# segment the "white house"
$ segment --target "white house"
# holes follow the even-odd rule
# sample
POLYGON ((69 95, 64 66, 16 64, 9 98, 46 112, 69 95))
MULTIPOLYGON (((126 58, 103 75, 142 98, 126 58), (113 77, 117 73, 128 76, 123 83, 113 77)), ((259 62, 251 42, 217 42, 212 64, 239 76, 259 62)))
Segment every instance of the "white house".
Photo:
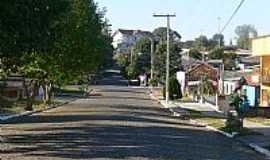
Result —
POLYGON ((129 51, 129 47, 135 45, 136 41, 137 41, 144 37, 151 35, 151 32, 147 31, 137 30, 133 30, 119 29, 117 30, 116 30, 112 36, 113 38, 113 42, 112 44, 114 48, 117 52, 122 53, 128 53, 129 51))

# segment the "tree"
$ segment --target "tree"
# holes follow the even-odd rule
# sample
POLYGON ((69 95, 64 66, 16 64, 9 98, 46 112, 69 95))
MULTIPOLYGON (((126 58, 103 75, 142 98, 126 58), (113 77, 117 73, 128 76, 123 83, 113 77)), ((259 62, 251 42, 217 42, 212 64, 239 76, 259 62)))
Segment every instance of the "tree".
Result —
MULTIPOLYGON (((28 88, 36 88, 31 86, 37 84, 37 79, 44 76, 44 72, 43 68, 38 68, 44 65, 39 64, 41 57, 43 58, 49 55, 45 55, 52 50, 55 40, 57 36, 58 23, 63 13, 67 11, 68 5, 67 1, 62 0, 56 1, 50 0, 46 1, 44 0, 38 1, 30 0, 26 0, 18 1, 20 0, 9 1, 5 0, 0 2, 0 16, 5 18, 1 18, 0 29, 1 37, 0 35, 1 48, 0 46, 1 59, 5 67, 4 68, 8 69, 12 72, 19 73, 28 78, 32 78, 28 86, 25 86, 26 95, 34 95, 33 93, 34 91, 28 88)), ((27 96, 28 104, 26 108, 28 110, 32 110, 31 98, 27 96)))
POLYGON ((189 49, 195 46, 194 45, 195 42, 191 40, 183 42, 182 41, 183 48, 185 48, 189 49))
POLYGON ((191 48, 193 49, 190 49, 189 53, 189 57, 191 57, 195 59, 202 60, 202 53, 196 49, 195 48, 191 48))
POLYGON ((195 39, 194 46, 195 48, 201 51, 206 51, 208 47, 209 43, 208 38, 206 36, 202 35, 200 36, 199 37, 195 39))
MULTIPOLYGON (((165 81, 166 71, 166 61, 167 45, 163 43, 162 43, 158 45, 155 54, 154 64, 155 66, 155 74, 160 81, 165 81)), ((181 46, 179 43, 173 42, 175 43, 171 43, 170 48, 170 75, 172 75, 176 74, 176 72, 180 70, 181 66, 181 56, 180 52, 182 51, 181 46)))
POLYGON ((237 36, 237 45, 239 48, 246 49, 251 49, 251 38, 253 38, 257 37, 258 34, 256 28, 252 25, 245 25, 247 24, 239 26, 235 29, 235 32, 237 36))
POLYGON ((222 48, 224 45, 224 35, 222 34, 216 34, 214 35, 213 35, 212 39, 216 44, 221 46, 222 48))
POLYGON ((210 59, 223 59, 224 57, 224 48, 221 48, 217 47, 215 48, 209 52, 208 57, 210 59))
POLYGON ((225 70, 229 70, 236 69, 236 64, 237 54, 235 53, 224 53, 223 59, 225 70))
MULTIPOLYGON (((106 63, 105 58, 108 52, 113 52, 110 44, 111 38, 103 33, 103 29, 106 24, 103 20, 104 12, 98 10, 96 5, 93 0, 70 0, 72 1, 61 0, 57 1, 53 0, 42 0, 38 1, 32 0, 18 0, 10 1, 4 0, 0 2, 0 15, 5 18, 1 19, 0 28, 0 39, 1 45, 0 49, 1 57, 6 68, 11 68, 11 72, 19 73, 25 77, 32 79, 29 83, 25 85, 25 90, 27 95, 33 95, 33 90, 37 85, 41 85, 44 91, 44 103, 49 103, 52 89, 54 84, 63 85, 76 79, 80 79, 83 75, 97 71, 100 67, 106 63)), ((27 96, 28 104, 26 109, 32 110, 32 97, 27 96)))
POLYGON ((198 92, 201 97, 201 101, 203 104, 204 100, 204 96, 214 95, 212 94, 216 93, 216 90, 213 84, 209 79, 208 76, 204 75, 206 76, 201 76, 200 82, 198 88, 198 92))
MULTIPOLYGON (((158 40, 160 42, 162 41, 163 42, 167 40, 167 28, 165 27, 158 27, 160 28, 156 28, 152 33, 158 40)), ((178 32, 171 29, 170 30, 170 36, 172 41, 176 41, 180 42, 181 38, 181 36, 178 32)))
POLYGON ((230 113, 228 113, 228 117, 226 123, 226 127, 230 129, 232 131, 238 131, 242 129, 243 129, 243 124, 246 114, 249 110, 250 109, 249 102, 246 96, 244 96, 240 95, 240 92, 239 92, 246 83, 246 81, 244 77, 240 78, 239 87, 235 89, 234 93, 230 96, 230 106, 232 106, 237 113, 237 116, 235 116, 230 113))
POLYGON ((214 49, 214 48, 218 46, 219 47, 224 47, 224 35, 222 34, 217 33, 216 35, 215 33, 211 39, 209 39, 208 50, 214 49))
POLYGON ((136 42, 134 51, 136 52, 134 53, 150 53, 151 51, 151 39, 150 41, 149 37, 146 37, 142 38, 138 41, 136 42))
MULTIPOLYGON (((176 78, 175 75, 173 76, 169 79, 169 96, 170 100, 181 99, 182 97, 181 85, 180 84, 176 78)), ((163 91, 163 96, 165 99, 166 93, 165 91, 166 89, 164 86, 163 91)))

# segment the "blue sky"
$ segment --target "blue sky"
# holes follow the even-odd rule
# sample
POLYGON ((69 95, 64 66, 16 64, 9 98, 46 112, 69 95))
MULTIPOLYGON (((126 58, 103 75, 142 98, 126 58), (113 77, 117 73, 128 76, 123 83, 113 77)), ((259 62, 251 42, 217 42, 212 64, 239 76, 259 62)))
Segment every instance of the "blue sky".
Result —
MULTIPOLYGON (((174 13, 178 16, 172 19, 171 27, 179 32, 185 40, 193 39, 201 34, 207 35, 209 38, 218 31, 219 21, 221 28, 231 15, 235 8, 239 4, 240 0, 95 0, 99 3, 99 7, 106 7, 108 11, 107 16, 113 26, 113 30, 119 28, 148 30, 151 31, 157 27, 166 25, 165 19, 154 18, 152 17, 153 13, 174 13), (220 22, 218 19, 220 17, 220 22)), ((270 23, 269 19, 270 13, 270 0, 246 0, 236 16, 224 32, 225 38, 228 44, 230 39, 234 39, 235 35, 234 31, 236 26, 243 24, 252 24, 257 28, 259 35, 270 34, 270 23)))

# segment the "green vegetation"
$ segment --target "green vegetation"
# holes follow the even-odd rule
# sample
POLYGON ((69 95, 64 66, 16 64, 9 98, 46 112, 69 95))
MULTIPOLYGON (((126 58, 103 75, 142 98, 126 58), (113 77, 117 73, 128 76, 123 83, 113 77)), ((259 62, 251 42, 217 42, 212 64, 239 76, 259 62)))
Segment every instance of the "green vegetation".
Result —
POLYGON ((236 132, 241 136, 249 135, 260 134, 258 133, 253 131, 247 128, 243 128, 239 129, 240 128, 235 128, 227 127, 226 124, 226 118, 221 117, 209 116, 204 115, 202 112, 193 110, 186 110, 190 112, 191 119, 196 120, 196 121, 201 123, 206 124, 213 127, 217 129, 228 133, 231 134, 234 132, 236 132))
MULTIPOLYGON (((120 54, 116 57, 117 63, 123 66, 123 71, 127 78, 131 79, 135 79, 141 74, 145 74, 149 75, 151 67, 151 42, 150 38, 153 38, 154 42, 154 53, 153 57, 154 61, 154 77, 155 81, 159 82, 165 80, 166 68, 166 58, 167 46, 166 42, 167 38, 167 29, 163 27, 159 27, 153 31, 152 35, 149 35, 137 41, 135 45, 130 47, 130 53, 126 54, 120 54)), ((181 37, 180 34, 175 31, 171 30, 171 35, 170 56, 170 74, 173 75, 181 68, 181 57, 180 53, 182 49, 180 41, 181 37)))
POLYGON ((4 0, 0 2, 0 16, 2 17, 0 25, 0 49, 1 63, 0 78, 11 72, 19 74, 26 78, 31 80, 24 83, 27 100, 26 110, 33 110, 33 103, 35 95, 34 92, 40 85, 44 92, 43 101, 46 105, 50 103, 54 86, 62 86, 72 81, 81 79, 85 75, 96 72, 108 63, 113 51, 111 44, 111 38, 108 32, 108 23, 104 16, 106 10, 100 10, 97 5, 93 0, 72 0, 68 1, 64 0, 42 0, 38 1, 32 0, 18 0, 10 1, 4 0))
POLYGON ((248 117, 245 119, 251 122, 258 123, 266 126, 270 126, 270 119, 269 118, 261 117, 248 117))
MULTIPOLYGON (((9 101, 4 99, 0 99, 0 105, 1 103, 0 112, 3 113, 21 113, 27 111, 25 108, 26 104, 27 104, 27 100, 25 99, 19 100, 15 102, 13 101, 9 101)), ((33 109, 34 111, 38 111, 46 109, 48 105, 64 104, 63 103, 65 102, 61 100, 54 100, 49 104, 44 104, 43 101, 34 100, 33 103, 33 109)))
POLYGON ((252 25, 240 25, 242 26, 238 26, 235 30, 236 35, 237 33, 237 45, 239 48, 246 49, 251 49, 251 38, 256 38, 258 34, 256 28, 252 25))
POLYGON ((202 54, 198 49, 194 48, 190 49, 189 53, 189 57, 191 57, 195 59, 202 60, 202 54))
MULTIPOLYGON (((182 97, 181 86, 178 81, 175 77, 171 77, 169 81, 169 96, 170 100, 181 99, 182 97)), ((166 95, 165 90, 165 86, 163 89, 163 97, 167 96, 166 95)))

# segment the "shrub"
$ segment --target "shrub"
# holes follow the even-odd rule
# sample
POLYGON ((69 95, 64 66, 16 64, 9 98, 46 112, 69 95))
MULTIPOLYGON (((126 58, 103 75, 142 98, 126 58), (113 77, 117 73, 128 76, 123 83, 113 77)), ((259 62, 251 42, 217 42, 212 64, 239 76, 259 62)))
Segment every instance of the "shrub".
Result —
POLYGON ((150 85, 154 86, 158 86, 158 79, 154 78, 155 79, 151 79, 149 83, 150 83, 150 85))
MULTIPOLYGON (((175 77, 171 77, 173 78, 170 78, 169 83, 169 98, 170 100, 181 99, 182 97, 181 86, 177 79, 175 77)), ((163 96, 166 97, 166 89, 164 86, 163 91, 163 96)))

